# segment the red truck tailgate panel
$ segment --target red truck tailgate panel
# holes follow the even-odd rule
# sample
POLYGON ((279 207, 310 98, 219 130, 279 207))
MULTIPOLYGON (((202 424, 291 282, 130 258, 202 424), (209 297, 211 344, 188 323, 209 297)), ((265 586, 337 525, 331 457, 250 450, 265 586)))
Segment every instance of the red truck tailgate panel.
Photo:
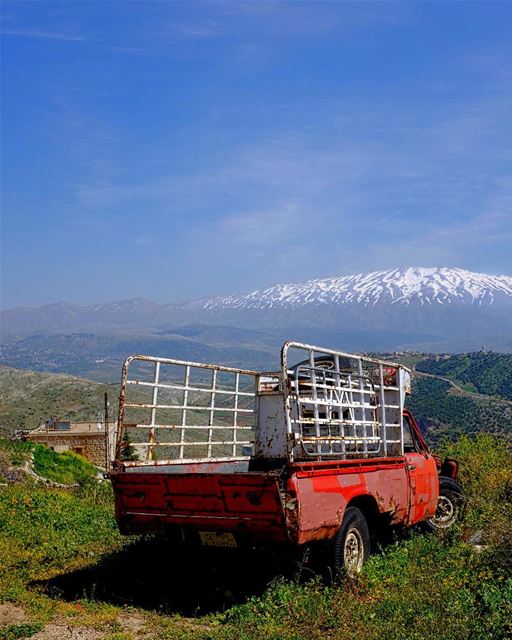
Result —
POLYGON ((159 473, 120 473, 111 474, 116 498, 116 516, 121 530, 124 534, 163 530, 169 525, 187 526, 200 530, 239 532, 250 532, 251 538, 258 539, 287 540, 287 535, 283 509, 276 475, 267 473, 187 473, 183 474, 159 473))

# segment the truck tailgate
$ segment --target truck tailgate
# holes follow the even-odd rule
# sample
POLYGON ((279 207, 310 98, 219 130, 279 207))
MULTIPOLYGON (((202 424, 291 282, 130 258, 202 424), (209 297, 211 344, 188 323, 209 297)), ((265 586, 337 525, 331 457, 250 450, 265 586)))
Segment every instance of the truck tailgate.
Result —
POLYGON ((116 499, 116 516, 121 532, 125 534, 164 531, 172 525, 184 526, 200 531, 216 531, 238 533, 247 533, 251 540, 287 540, 287 535, 283 508, 277 476, 271 473, 158 473, 149 472, 111 473, 116 499))

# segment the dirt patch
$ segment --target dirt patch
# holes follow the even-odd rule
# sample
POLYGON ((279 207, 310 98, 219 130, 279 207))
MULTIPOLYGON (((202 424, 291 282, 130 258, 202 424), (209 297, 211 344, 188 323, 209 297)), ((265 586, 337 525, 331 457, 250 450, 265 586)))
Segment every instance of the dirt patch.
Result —
POLYGON ((145 625, 144 619, 140 616, 134 613, 126 612, 121 612, 117 619, 123 628, 123 631, 131 633, 135 638, 139 638, 148 637, 145 625))
POLYGON ((5 626, 19 624, 23 624, 29 622, 28 618, 23 609, 20 607, 10 603, 6 603, 4 604, 0 604, 0 627, 5 626))
POLYGON ((179 620, 182 627, 191 631, 204 632, 213 632, 217 624, 213 624, 208 622, 201 622, 195 619, 191 618, 183 618, 179 620))
POLYGON ((104 633, 87 627, 71 627, 65 622, 53 622, 45 626, 43 630, 32 636, 31 640, 98 640, 105 635, 104 633))
MULTIPOLYGON (((99 631, 93 628, 85 626, 71 626, 65 618, 58 617, 46 625, 42 630, 31 636, 31 640, 100 640, 105 636, 105 631, 99 631)), ((121 611, 116 619, 122 628, 122 632, 137 640, 153 640, 155 634, 151 629, 151 624, 147 625, 146 621, 143 616, 134 611, 121 611)), ((13 604, 7 603, 0 605, 0 628, 15 625, 30 624, 30 620, 22 608, 13 604)), ((192 618, 181 618, 176 621, 177 627, 189 631, 211 632, 214 625, 207 623, 200 622, 192 618)))

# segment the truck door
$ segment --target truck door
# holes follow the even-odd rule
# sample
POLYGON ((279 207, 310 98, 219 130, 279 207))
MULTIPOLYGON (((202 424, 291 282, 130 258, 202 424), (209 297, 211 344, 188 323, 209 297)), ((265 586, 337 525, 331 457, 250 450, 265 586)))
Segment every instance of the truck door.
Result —
POLYGON ((409 485, 408 498, 408 524, 411 525, 431 516, 436 510, 438 494, 438 475, 435 460, 424 445, 416 435, 415 428, 408 414, 404 414, 403 418, 404 452, 409 485))

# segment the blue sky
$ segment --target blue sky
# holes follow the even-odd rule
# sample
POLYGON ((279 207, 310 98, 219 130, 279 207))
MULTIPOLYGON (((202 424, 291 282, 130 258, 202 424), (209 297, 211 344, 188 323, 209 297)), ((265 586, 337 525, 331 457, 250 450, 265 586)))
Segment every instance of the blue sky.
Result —
POLYGON ((2 307, 62 301, 84 304, 135 297, 171 302, 207 295, 245 291, 275 283, 346 274, 404 265, 453 266, 491 273, 512 274, 512 2, 371 3, 370 2, 2 2, 2 307))

